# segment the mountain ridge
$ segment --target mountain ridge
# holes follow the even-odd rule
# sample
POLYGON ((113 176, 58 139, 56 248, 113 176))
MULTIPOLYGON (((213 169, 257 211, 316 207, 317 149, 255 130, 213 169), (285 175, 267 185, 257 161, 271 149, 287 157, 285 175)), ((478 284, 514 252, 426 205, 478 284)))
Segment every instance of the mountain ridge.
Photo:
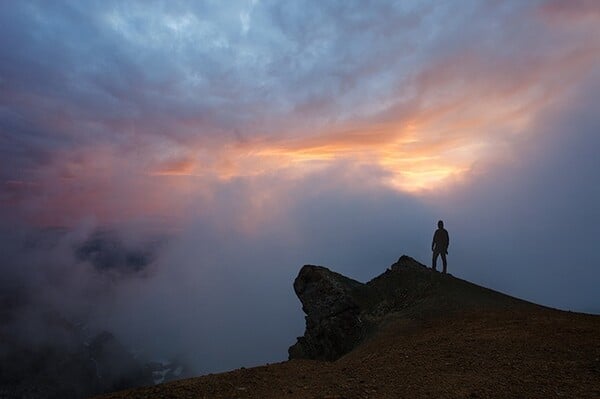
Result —
POLYGON ((376 330, 378 325, 390 317, 416 319, 431 317, 440 314, 481 307, 494 308, 510 306, 540 306, 469 282, 447 274, 436 273, 411 257, 403 255, 393 265, 380 275, 365 283, 361 283, 321 266, 309 265, 303 266, 294 282, 294 289, 302 304, 302 308, 306 315, 306 331, 289 350, 289 359, 300 358, 323 360, 335 360, 353 349, 376 330))
POLYGON ((105 395, 104 399, 123 399, 157 397, 186 398, 318 398, 322 399, 385 398, 450 398, 563 397, 600 398, 600 316, 560 311, 515 298, 449 275, 437 273, 407 256, 403 256, 383 273, 366 283, 355 281, 321 266, 304 265, 293 284, 306 314, 306 331, 289 350, 290 361, 199 377, 105 395))

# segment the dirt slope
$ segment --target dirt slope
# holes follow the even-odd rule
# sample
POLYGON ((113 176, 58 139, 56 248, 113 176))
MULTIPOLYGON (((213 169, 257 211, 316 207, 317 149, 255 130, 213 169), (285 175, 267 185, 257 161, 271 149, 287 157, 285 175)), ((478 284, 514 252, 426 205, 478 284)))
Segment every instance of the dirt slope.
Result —
POLYGON ((396 267, 368 283, 380 297, 365 296, 360 300, 378 310, 381 298, 386 303, 394 302, 393 295, 407 296, 414 295, 413 287, 419 287, 420 296, 411 299, 410 306, 400 306, 381 318, 378 328, 355 349, 333 362, 310 360, 293 360, 281 363, 178 381, 153 387, 142 388, 106 395, 102 398, 344 398, 600 398, 600 316, 563 312, 527 303, 449 276, 441 276, 430 271, 416 268, 412 270, 396 267))

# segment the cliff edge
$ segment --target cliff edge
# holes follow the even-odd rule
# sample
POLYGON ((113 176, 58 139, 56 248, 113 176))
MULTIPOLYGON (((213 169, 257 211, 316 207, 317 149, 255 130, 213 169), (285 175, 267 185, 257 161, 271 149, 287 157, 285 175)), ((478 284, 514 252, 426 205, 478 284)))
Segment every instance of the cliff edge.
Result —
POLYGON ((288 351, 289 359, 335 360, 352 350, 374 333, 389 320, 394 319, 422 320, 439 315, 445 315, 478 308, 496 308, 534 305, 498 292, 473 284, 446 274, 437 273, 410 257, 403 255, 385 272, 364 284, 320 266, 308 265, 303 266, 293 284, 294 290, 302 304, 302 310, 306 313, 306 331, 288 351))
POLYGON ((306 331, 289 350, 290 361, 241 369, 104 395, 102 399, 189 398, 304 399, 423 398, 540 398, 559 397, 600 398, 600 316, 561 311, 523 301, 451 276, 434 272, 410 257, 402 256, 394 265, 367 283, 358 282, 321 266, 303 266, 293 284, 306 316, 306 331))

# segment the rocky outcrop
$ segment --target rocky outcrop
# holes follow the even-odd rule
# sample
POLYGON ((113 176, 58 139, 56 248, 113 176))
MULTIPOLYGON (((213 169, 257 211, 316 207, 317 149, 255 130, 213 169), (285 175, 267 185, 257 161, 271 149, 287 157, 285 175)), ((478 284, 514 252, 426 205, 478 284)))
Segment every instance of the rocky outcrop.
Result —
POLYGON ((301 302, 305 314, 306 326, 305 332, 288 351, 290 359, 303 358, 325 360, 335 360, 352 350, 378 329, 383 322, 390 317, 420 320, 437 315, 477 307, 496 307, 524 303, 516 299, 453 277, 435 272, 409 256, 403 256, 381 275, 366 283, 361 283, 321 266, 306 265, 302 267, 294 283, 294 290, 301 302))
POLYGON ((360 288, 363 284, 331 271, 325 267, 306 265, 301 270, 294 283, 294 289, 303 306, 303 310, 306 314, 306 332, 304 336, 298 338, 298 342, 289 349, 289 358, 305 358, 329 360, 336 359, 353 348, 363 337, 367 327, 360 318, 360 307, 354 297, 355 291, 360 288))

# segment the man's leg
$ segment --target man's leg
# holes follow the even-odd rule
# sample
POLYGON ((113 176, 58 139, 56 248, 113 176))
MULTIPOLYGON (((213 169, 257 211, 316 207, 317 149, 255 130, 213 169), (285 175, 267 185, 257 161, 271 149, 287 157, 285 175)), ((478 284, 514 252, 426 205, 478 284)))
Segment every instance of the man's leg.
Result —
POLYGON ((437 258, 439 254, 438 250, 433 252, 432 261, 432 268, 435 272, 436 270, 436 268, 437 258))
POLYGON ((444 252, 442 252, 441 255, 443 266, 443 272, 444 274, 447 273, 447 264, 446 253, 444 252))

